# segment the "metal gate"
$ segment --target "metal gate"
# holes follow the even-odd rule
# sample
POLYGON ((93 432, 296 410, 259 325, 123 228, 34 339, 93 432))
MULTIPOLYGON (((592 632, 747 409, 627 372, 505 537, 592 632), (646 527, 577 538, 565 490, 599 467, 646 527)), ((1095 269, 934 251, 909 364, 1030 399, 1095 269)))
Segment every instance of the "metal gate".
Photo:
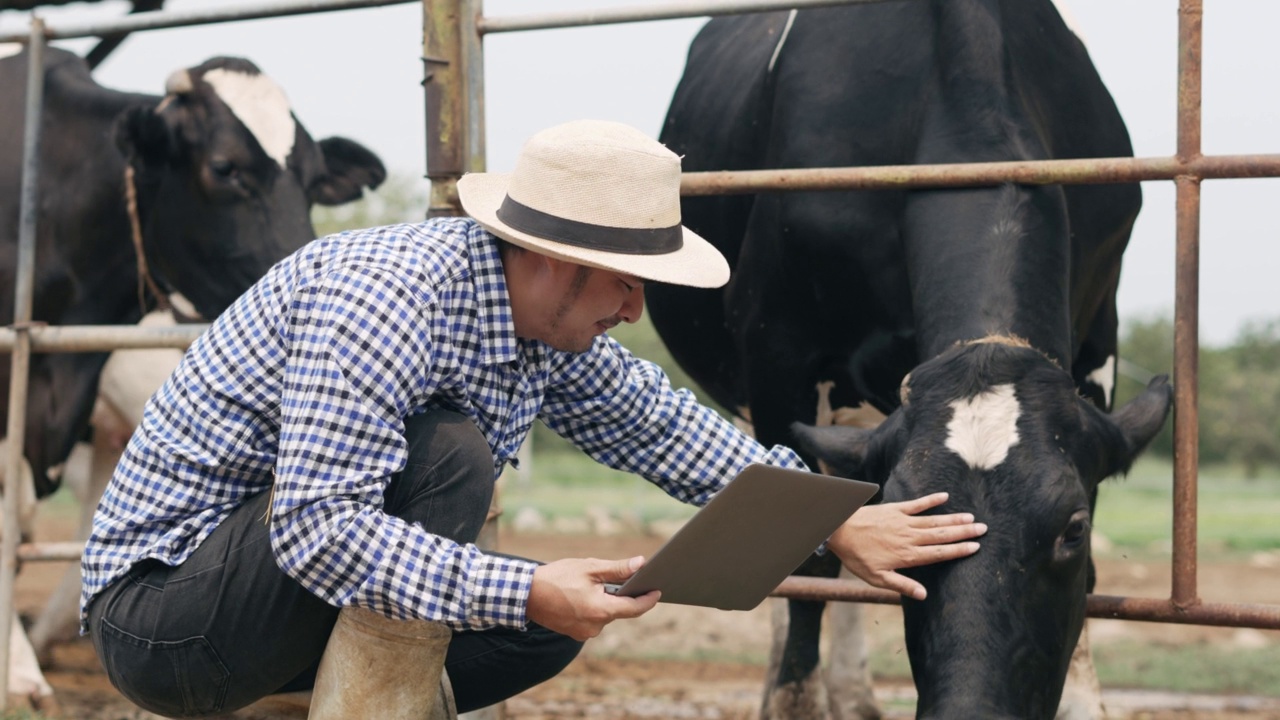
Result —
MULTIPOLYGON (((1280 177, 1280 155, 1204 155, 1201 151, 1201 80, 1203 0, 1179 0, 1177 147, 1175 156, 934 165, 825 168, 685 173, 681 193, 697 195, 773 192, 961 187, 1007 183, 1034 184, 1114 183, 1165 180, 1176 184, 1175 387, 1174 506, 1171 597, 1165 599, 1090 595, 1087 606, 1090 617, 1271 629, 1280 629, 1280 605, 1201 602, 1197 588, 1197 537, 1199 266, 1200 184, 1206 179, 1280 177)), ((454 183, 466 171, 484 171, 483 43, 485 36, 496 33, 877 2, 886 0, 705 0, 701 2, 668 2, 627 8, 490 17, 483 16, 482 0, 427 0, 432 24, 449 23, 438 30, 437 61, 451 68, 447 78, 442 76, 436 122, 451 134, 428 137, 428 142, 447 144, 447 152, 428 153, 434 212, 461 213, 454 183)), ((897 604, 898 595, 835 579, 791 577, 774 594, 785 597, 897 604)))
MULTIPOLYGON (((1003 184, 1065 184, 1173 181, 1176 186, 1176 216, 1174 490, 1171 597, 1165 599, 1090 595, 1087 608, 1091 617, 1271 629, 1280 629, 1280 605, 1201 602, 1197 588, 1198 369, 1200 184, 1206 179, 1280 177, 1280 155, 1203 155, 1201 151, 1201 77, 1203 0, 1179 0, 1177 147, 1175 156, 939 165, 685 173, 682 190, 685 195, 828 190, 932 188, 1003 184)), ((427 175, 431 181, 430 214, 461 214, 455 183, 465 172, 485 170, 483 42, 487 34, 874 2, 885 0, 681 0, 608 10, 485 17, 482 0, 423 0, 425 25, 427 175)), ((24 434, 30 352, 106 351, 125 348, 187 347, 205 326, 152 329, 101 326, 47 327, 31 322, 38 165, 37 154, 42 85, 39 73, 44 45, 51 40, 407 3, 415 0, 291 0, 256 6, 214 11, 145 13, 111 21, 50 26, 33 17, 30 35, 0 35, 0 41, 28 42, 31 57, 27 104, 14 325, 0 330, 0 351, 13 353, 7 437, 11 441, 4 492, 5 526, 17 527, 16 485, 24 434)), ((16 532, 0 537, 0 678, 7 678, 9 637, 16 562, 79 559, 81 543, 19 544, 16 532)), ((835 579, 792 577, 774 593, 783 597, 897 604, 898 595, 835 579)))

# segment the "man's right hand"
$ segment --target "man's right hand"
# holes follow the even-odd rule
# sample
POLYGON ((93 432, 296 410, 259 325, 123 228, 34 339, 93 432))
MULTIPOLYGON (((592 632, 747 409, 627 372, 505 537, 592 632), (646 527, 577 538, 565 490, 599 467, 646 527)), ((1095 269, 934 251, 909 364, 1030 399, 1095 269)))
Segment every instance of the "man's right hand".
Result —
POLYGON ((538 567, 535 571, 526 610, 528 620, 582 642, 598 635, 604 626, 616 619, 638 617, 654 607, 661 593, 654 591, 635 598, 607 594, 604 583, 622 583, 644 564, 644 557, 635 557, 628 560, 564 559, 538 567))

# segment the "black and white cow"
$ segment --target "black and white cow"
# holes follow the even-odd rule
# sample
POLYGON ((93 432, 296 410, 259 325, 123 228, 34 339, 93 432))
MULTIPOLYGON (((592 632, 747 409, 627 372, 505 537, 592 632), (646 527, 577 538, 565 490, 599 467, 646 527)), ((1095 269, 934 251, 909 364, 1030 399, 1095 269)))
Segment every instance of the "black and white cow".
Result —
MULTIPOLYGON (((880 483, 889 502, 947 490, 946 512, 970 511, 991 527, 977 556, 909 571, 929 589, 926 601, 904 600, 905 629, 922 718, 1053 718, 1084 620, 1086 592, 1093 588, 1089 548, 1092 511, 1099 481, 1124 470, 1165 421, 1172 391, 1160 377, 1137 399, 1110 415, 1117 340, 1115 297, 1122 255, 1142 200, 1136 183, 935 190, 785 193, 685 199, 683 222, 721 248, 735 270, 730 284, 712 292, 657 285, 648 292, 651 317, 676 359, 713 398, 749 418, 762 442, 796 444, 840 473, 880 483), (878 428, 812 427, 820 398, 835 408, 877 409, 888 417, 878 428)), ((686 171, 946 163, 1128 156, 1132 151, 1125 125, 1082 45, 1049 0, 913 0, 714 19, 696 36, 661 137, 683 160, 686 171)), ((817 675, 822 603, 791 601, 785 647, 766 691, 766 717, 828 717, 829 708, 800 691, 817 675)), ((838 562, 829 557, 811 560, 807 574, 835 574, 838 562)), ((1102 712, 1094 706, 1063 710, 1077 718, 1102 712)))
MULTIPOLYGON (((246 59, 217 58, 170 76, 164 97, 125 93, 98 86, 79 57, 53 48, 46 50, 34 307, 33 319, 55 325, 127 324, 137 322, 147 309, 139 300, 139 271, 128 204, 128 184, 136 195, 136 219, 147 264, 162 292, 184 295, 200 316, 213 319, 278 260, 315 237, 309 215, 312 203, 339 204, 360 198, 364 187, 376 187, 385 177, 384 165, 367 148, 342 137, 314 141, 293 115, 283 90, 246 59)), ((40 497, 58 487, 64 462, 86 431, 107 353, 63 353, 32 356, 24 454, 40 497)), ((0 47, 0 287, 14 287, 28 55, 17 46, 0 47)), ((7 411, 10 367, 7 359, 0 364, 0 407, 7 411)), ((12 293, 0 293, 0 325, 13 322, 12 293)))

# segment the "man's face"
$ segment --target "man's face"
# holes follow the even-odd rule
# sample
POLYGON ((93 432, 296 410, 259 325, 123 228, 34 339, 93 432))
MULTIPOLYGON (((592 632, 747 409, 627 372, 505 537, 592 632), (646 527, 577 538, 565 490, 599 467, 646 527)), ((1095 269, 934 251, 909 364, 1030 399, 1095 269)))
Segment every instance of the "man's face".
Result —
POLYGON ((590 349, 593 339, 621 322, 633 323, 639 320, 643 311, 643 281, 623 273, 559 262, 553 274, 553 291, 547 299, 537 338, 558 350, 573 352, 584 352, 590 349))

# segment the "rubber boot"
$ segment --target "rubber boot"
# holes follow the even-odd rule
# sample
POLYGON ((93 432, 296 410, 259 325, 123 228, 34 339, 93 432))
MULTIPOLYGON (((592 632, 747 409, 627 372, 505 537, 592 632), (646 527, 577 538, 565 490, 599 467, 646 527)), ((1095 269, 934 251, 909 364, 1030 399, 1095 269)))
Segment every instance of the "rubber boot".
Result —
POLYGON ((451 693, 442 692, 444 661, 452 633, 446 625, 416 620, 394 620, 367 609, 348 607, 342 609, 320 662, 312 696, 309 720, 347 720, 364 717, 376 717, 391 720, 454 720, 456 716, 451 693))

